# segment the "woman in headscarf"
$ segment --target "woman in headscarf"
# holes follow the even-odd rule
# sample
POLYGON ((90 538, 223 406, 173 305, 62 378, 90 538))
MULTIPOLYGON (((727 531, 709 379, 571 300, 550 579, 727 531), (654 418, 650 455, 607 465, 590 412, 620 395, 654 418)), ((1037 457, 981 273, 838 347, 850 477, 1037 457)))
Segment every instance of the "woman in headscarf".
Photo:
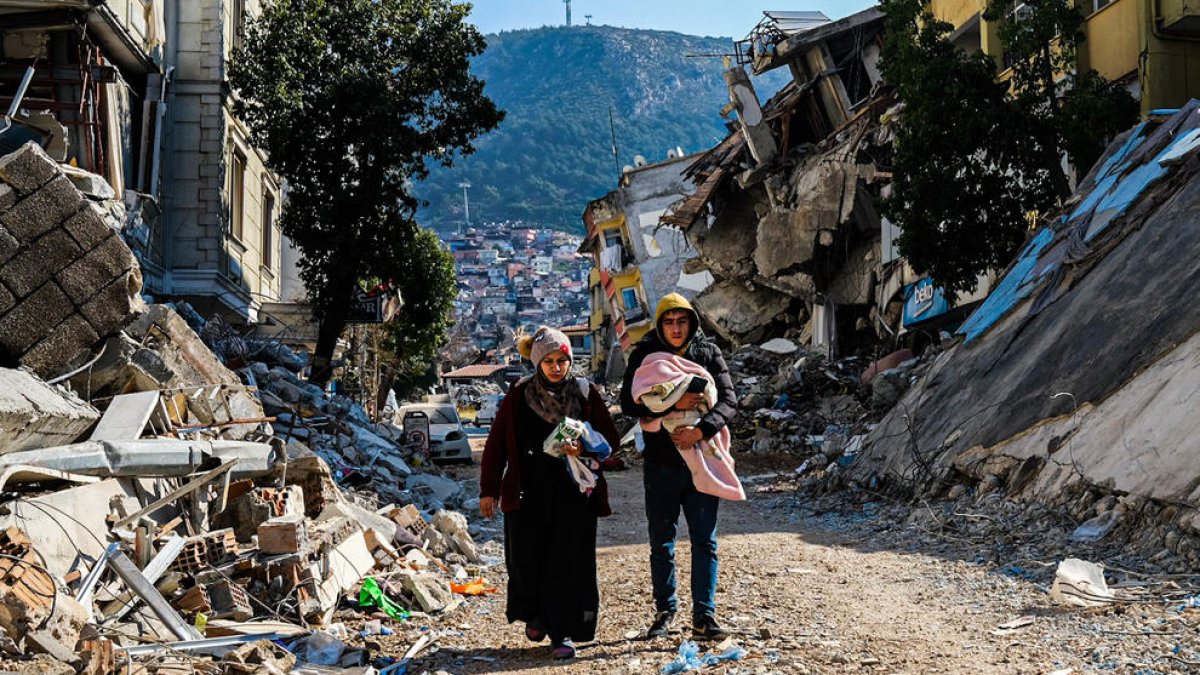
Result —
MULTIPOLYGON (((537 643, 549 636, 554 659, 574 658, 575 643, 594 640, 599 606, 595 546, 597 518, 611 514, 605 477, 598 475, 594 489, 584 491, 572 477, 564 458, 544 453, 544 444, 565 417, 587 423, 616 449, 620 439, 603 398, 595 387, 570 375, 573 357, 569 340, 562 332, 543 326, 533 334, 518 338, 517 350, 534 364, 535 374, 511 386, 490 429, 481 464, 480 510, 489 519, 499 510, 504 515, 505 555, 509 577, 506 615, 509 622, 524 621, 526 638, 537 643)), ((573 443, 564 447, 566 454, 589 456, 582 444, 573 443)))

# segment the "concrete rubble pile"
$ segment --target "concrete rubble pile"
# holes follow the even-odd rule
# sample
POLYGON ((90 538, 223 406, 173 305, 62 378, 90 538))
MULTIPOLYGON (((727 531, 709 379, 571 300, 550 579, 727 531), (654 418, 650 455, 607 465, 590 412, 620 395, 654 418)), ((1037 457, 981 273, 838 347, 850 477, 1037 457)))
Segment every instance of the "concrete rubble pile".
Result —
POLYGON ((807 474, 817 472, 819 477, 837 473, 854 459, 867 435, 913 382, 927 371, 933 357, 932 352, 918 358, 908 350, 902 350, 873 362, 862 356, 831 360, 826 354, 801 348, 789 340, 777 338, 760 345, 745 345, 729 355, 728 361, 738 396, 741 414, 732 427, 734 451, 762 457, 789 455, 799 461, 798 473, 807 474))
POLYGON ((171 306, 143 303, 138 265, 108 216, 102 189, 84 195, 37 146, 28 145, 0 161, 0 558, 0 671, 33 673, 286 672, 306 664, 370 671, 396 659, 345 645, 348 629, 372 617, 383 622, 449 612, 464 601, 451 584, 475 580, 497 557, 496 545, 476 546, 477 527, 452 509, 464 503, 463 485, 441 475, 413 471, 413 452, 395 443, 400 430, 371 422, 358 404, 325 394, 299 377, 304 361, 278 344, 237 344, 216 320, 199 325, 203 338, 171 306))
POLYGON ((947 349, 869 436, 852 469, 855 479, 903 492, 983 501, 1000 495, 1021 504, 1050 506, 1076 519, 1078 541, 1113 541, 1156 558, 1175 555, 1188 570, 1200 563, 1200 477, 1194 455, 1199 428, 1192 399, 1200 378, 1200 317, 1186 309, 1194 300, 1195 261, 1200 252, 1196 215, 1200 210, 1200 100, 1175 111, 1159 112, 1115 140, 1061 212, 1035 230, 990 296, 959 329, 959 340, 947 349))

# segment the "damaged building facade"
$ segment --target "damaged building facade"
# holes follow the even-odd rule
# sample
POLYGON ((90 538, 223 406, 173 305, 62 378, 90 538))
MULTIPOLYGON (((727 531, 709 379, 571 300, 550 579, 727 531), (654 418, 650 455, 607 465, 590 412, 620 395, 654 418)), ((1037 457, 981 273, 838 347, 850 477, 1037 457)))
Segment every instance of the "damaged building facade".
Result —
POLYGON ((731 100, 724 112, 737 112, 728 137, 689 166, 685 175, 697 186, 694 193, 671 208, 661 221, 682 231, 717 281, 696 298, 696 306, 707 326, 729 343, 738 345, 783 335, 830 354, 849 353, 896 337, 912 328, 936 335, 940 322, 955 320, 987 293, 986 278, 975 295, 960 298, 954 307, 944 302, 929 280, 918 278, 893 245, 900 231, 880 215, 878 205, 890 190, 891 121, 899 108, 882 83, 878 62, 883 39, 884 16, 873 8, 832 22, 818 12, 771 12, 737 48, 738 64, 725 73, 731 100), (763 105, 745 68, 756 74, 787 67, 793 80, 763 105))
MULTIPOLYGON (((1184 0, 1090 0, 1076 4, 1084 16, 1083 30, 1087 39, 1080 45, 1078 67, 1082 70, 1094 69, 1107 80, 1123 85, 1140 101, 1142 117, 1153 110, 1178 107, 1191 98, 1200 97, 1200 7, 1184 0)), ((955 30, 951 37, 956 46, 968 53, 982 52, 993 58, 1002 70, 1008 66, 999 34, 999 23, 982 17, 985 4, 982 0, 930 0, 929 9, 934 16, 952 25, 955 30)), ((1027 11, 1024 2, 1010 4, 1007 17, 1018 18, 1027 11)), ((1002 71, 1001 80, 1008 76, 1002 71)))
POLYGON ((235 323, 254 322, 264 301, 278 301, 284 293, 283 244, 276 222, 283 200, 278 179, 264 167, 262 154, 248 142, 248 133, 232 113, 232 95, 224 81, 225 64, 239 38, 247 12, 256 12, 257 3, 214 0, 73 0, 39 3, 0 0, 0 32, 3 36, 3 64, 0 68, 0 104, 7 108, 29 67, 33 75, 9 130, 0 137, 5 153, 33 139, 56 160, 82 169, 73 180, 85 191, 103 199, 102 205, 140 261, 146 292, 158 297, 188 299, 206 314, 218 313, 235 323))
POLYGON ((618 189, 588 204, 583 215, 587 235, 578 252, 592 255, 594 265, 589 278, 592 311, 588 326, 593 346, 590 369, 617 378, 624 368, 624 356, 653 326, 653 309, 660 297, 676 291, 691 299, 713 283, 708 271, 691 269, 697 254, 679 229, 661 226, 660 219, 672 204, 691 191, 691 184, 684 179, 683 171, 697 156, 685 156, 681 150, 672 150, 666 161, 649 164, 639 155, 634 166, 625 166, 618 189))

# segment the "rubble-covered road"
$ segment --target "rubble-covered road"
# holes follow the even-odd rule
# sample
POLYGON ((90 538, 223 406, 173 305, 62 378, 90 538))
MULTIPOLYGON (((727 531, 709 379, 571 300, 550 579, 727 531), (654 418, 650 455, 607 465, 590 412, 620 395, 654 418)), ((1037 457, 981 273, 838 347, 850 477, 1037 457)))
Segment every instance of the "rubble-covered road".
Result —
MULTIPOLYGON (((758 487, 747 504, 722 504, 718 602, 724 622, 740 631, 735 640, 749 651, 741 662, 708 666, 705 673, 992 673, 1187 672, 1196 647, 1195 610, 1181 612, 1163 603, 1090 610, 1056 608, 1045 591, 1054 566, 983 563, 968 543, 922 533, 920 517, 906 520, 896 507, 837 509, 820 513, 791 492, 770 493, 770 480, 751 482, 758 487)), ((417 672, 480 673, 656 673, 675 656, 684 634, 653 641, 626 638, 649 623, 651 612, 640 469, 610 475, 615 516, 602 521, 598 559, 603 602, 599 640, 582 646, 576 661, 566 664, 549 661, 549 646, 527 643, 519 626, 505 624, 503 592, 472 601, 437 625, 409 625, 397 631, 397 644, 411 644, 418 634, 440 630, 440 650, 421 659, 417 672)), ((681 541, 679 561, 687 571, 688 546, 681 541)), ((494 568, 489 579, 503 589, 504 577, 494 568)), ((684 576, 681 608, 689 607, 684 576)))

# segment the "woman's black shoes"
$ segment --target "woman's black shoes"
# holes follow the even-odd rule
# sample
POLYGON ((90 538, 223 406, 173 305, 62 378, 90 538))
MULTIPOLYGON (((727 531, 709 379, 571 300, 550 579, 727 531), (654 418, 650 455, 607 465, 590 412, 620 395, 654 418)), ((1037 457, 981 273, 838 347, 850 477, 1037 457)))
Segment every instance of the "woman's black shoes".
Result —
POLYGON ((575 657, 576 653, 574 643, 569 639, 565 639, 560 642, 554 642, 551 654, 553 658, 557 660, 571 659, 575 657))

